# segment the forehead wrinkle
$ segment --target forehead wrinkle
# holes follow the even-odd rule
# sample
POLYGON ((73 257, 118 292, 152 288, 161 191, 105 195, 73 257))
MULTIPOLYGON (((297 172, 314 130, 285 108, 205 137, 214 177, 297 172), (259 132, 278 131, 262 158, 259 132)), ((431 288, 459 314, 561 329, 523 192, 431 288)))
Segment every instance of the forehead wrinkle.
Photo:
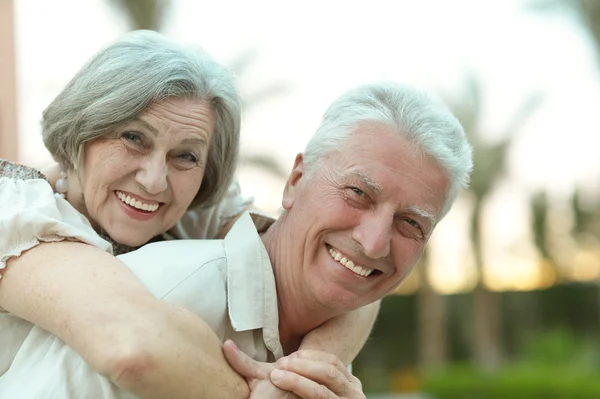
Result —
POLYGON ((378 194, 381 194, 382 190, 380 185, 375 182, 369 177, 365 174, 359 171, 353 171, 352 175, 358 178, 365 184, 378 194))
POLYGON ((181 144, 185 145, 189 144, 194 145, 200 144, 198 145, 206 146, 207 141, 206 140, 204 137, 198 136, 196 137, 190 137, 186 138, 181 141, 181 144))
MULTIPOLYGON (((194 137, 188 137, 184 139, 179 143, 182 145, 189 145, 187 144, 196 145, 200 145, 204 148, 207 144, 207 141, 205 137, 195 132, 193 134, 194 137)), ((140 123, 142 125, 152 133, 155 137, 159 137, 159 130, 148 122, 138 116, 133 119, 132 122, 140 123)), ((204 129, 202 129, 202 133, 206 133, 204 129)))
POLYGON ((156 128, 149 123, 138 116, 137 116, 132 120, 135 122, 137 122, 141 124, 151 132, 154 136, 158 136, 159 133, 157 128, 156 128))

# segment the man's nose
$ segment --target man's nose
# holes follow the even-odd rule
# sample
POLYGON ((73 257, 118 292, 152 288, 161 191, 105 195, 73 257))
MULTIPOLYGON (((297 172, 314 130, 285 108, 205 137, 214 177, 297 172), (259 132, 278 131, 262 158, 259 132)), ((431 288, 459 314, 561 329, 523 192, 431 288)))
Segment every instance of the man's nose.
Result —
POLYGON ((356 241, 361 244, 364 254, 372 259, 378 259, 388 256, 390 252, 391 231, 393 222, 393 215, 387 215, 383 213, 367 213, 362 217, 359 225, 354 228, 352 237, 356 241))

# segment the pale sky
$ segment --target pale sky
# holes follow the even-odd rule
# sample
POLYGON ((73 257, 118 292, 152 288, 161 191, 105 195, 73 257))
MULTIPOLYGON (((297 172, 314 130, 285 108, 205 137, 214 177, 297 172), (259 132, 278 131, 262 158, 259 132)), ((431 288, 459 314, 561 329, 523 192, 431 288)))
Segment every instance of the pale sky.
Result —
MULTIPOLYGON (((508 253, 513 244, 527 234, 529 224, 525 203, 527 193, 542 186, 559 195, 565 195, 578 183, 585 183, 597 193, 600 186, 600 118, 596 112, 600 99, 600 71, 585 37, 569 15, 552 15, 523 11, 522 0, 471 0, 372 1, 310 0, 299 2, 221 0, 217 1, 173 0, 174 6, 163 30, 166 35, 182 41, 200 44, 219 61, 230 65, 238 56, 254 50, 254 61, 239 81, 243 96, 277 83, 284 91, 248 109, 244 116, 242 150, 273 155, 287 171, 314 131, 326 106, 347 88, 367 81, 387 79, 412 83, 455 96, 460 93, 463 76, 471 70, 481 77, 485 91, 483 130, 491 140, 498 139, 515 110, 533 93, 542 93, 544 102, 515 139, 507 181, 492 202, 489 238, 497 244, 489 254, 508 253)), ((39 125, 42 110, 90 56, 127 30, 123 18, 108 6, 110 0, 15 0, 20 144, 21 161, 38 167, 49 160, 40 138, 39 125)), ((440 224, 433 243, 447 282, 454 277, 465 280, 464 265, 468 249, 465 237, 455 232, 465 230, 464 213, 456 209, 440 224)), ((239 175, 245 194, 255 196, 258 206, 273 212, 279 204, 282 182, 243 168, 239 175)), ((519 262, 512 261, 515 275, 529 273, 519 262)))

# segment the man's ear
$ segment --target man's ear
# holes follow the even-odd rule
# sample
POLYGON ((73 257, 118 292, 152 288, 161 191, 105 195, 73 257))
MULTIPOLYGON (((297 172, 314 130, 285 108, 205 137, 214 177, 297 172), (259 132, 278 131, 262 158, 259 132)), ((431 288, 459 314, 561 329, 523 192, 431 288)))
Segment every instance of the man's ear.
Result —
POLYGON ((297 187, 299 182, 304 174, 303 153, 298 153, 295 159, 294 166, 286 182, 283 194, 282 202, 282 206, 285 210, 289 210, 293 206, 297 193, 297 187))

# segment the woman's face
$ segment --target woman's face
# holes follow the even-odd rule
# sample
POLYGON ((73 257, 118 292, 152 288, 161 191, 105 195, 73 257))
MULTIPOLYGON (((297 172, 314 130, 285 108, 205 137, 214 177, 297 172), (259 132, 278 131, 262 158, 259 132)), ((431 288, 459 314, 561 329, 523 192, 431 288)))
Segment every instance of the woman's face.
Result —
POLYGON ((131 122, 120 127, 115 131, 84 145, 83 162, 78 178, 70 172, 68 200, 89 218, 95 228, 101 227, 113 240, 132 247, 143 245, 153 237, 170 229, 183 215, 199 190, 204 174, 211 138, 214 131, 215 118, 208 102, 196 99, 177 99, 173 98, 154 103, 131 122))

